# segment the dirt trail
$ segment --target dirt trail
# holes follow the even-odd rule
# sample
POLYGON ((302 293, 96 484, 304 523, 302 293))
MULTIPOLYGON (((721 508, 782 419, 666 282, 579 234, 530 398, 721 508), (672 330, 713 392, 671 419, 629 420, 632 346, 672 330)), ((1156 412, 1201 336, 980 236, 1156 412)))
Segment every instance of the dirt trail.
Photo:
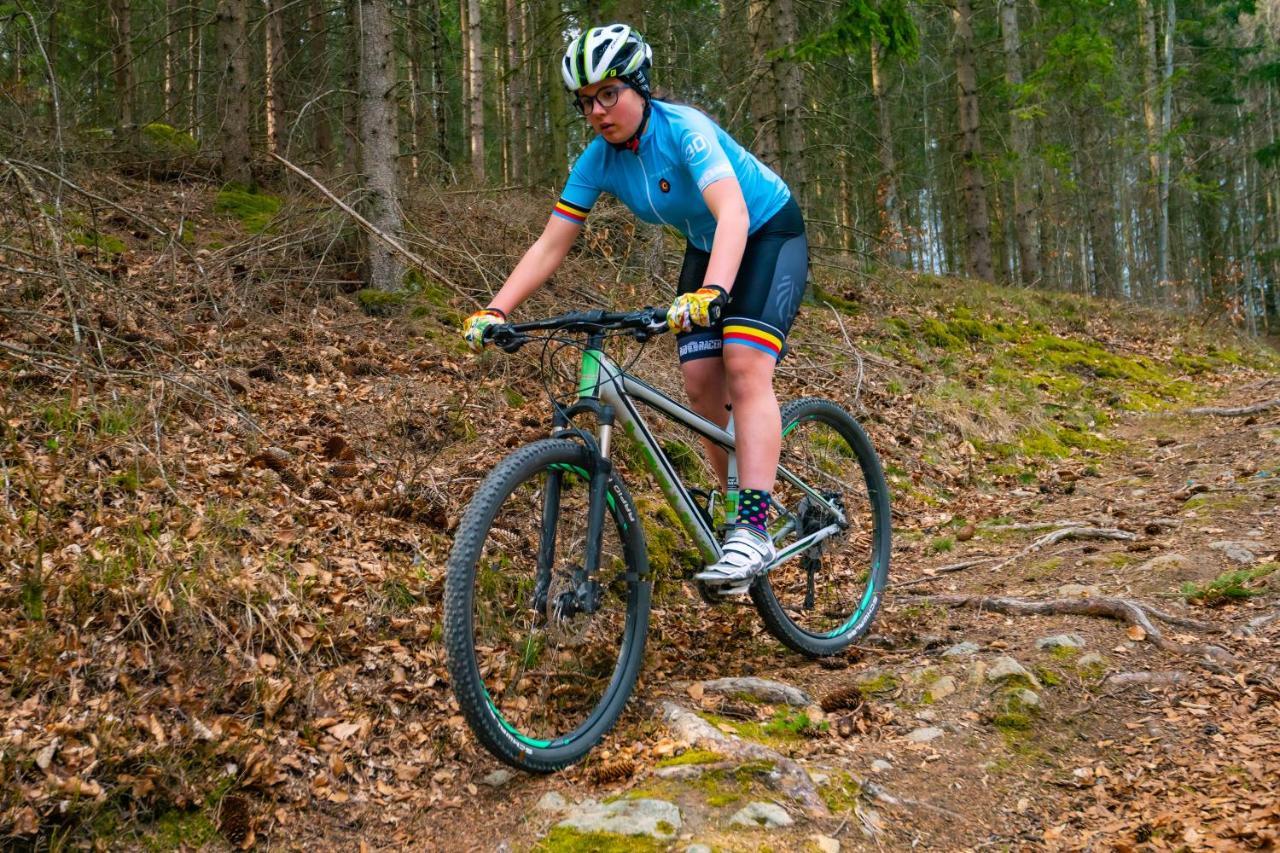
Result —
MULTIPOLYGON (((1245 418, 1136 415, 1114 426, 1124 452, 1061 467, 1037 483, 948 511, 978 523, 973 538, 898 536, 891 575, 896 582, 872 636, 840 660, 808 661, 786 652, 765 634, 747 607, 702 611, 704 646, 690 653, 663 639, 669 613, 657 611, 645 675, 620 726, 587 765, 545 778, 516 774, 492 787, 482 781, 499 766, 482 754, 456 773, 438 774, 431 806, 346 807, 286 828, 293 841, 362 839, 371 847, 428 844, 447 849, 602 849, 610 840, 551 829, 583 801, 659 799, 679 806, 681 823, 664 842, 635 838, 618 847, 684 850, 700 843, 717 850, 792 849, 895 849, 1080 848, 1100 839, 1127 849, 1224 849, 1273 844, 1280 830, 1280 762, 1279 621, 1265 621, 1280 608, 1280 572, 1270 576, 1280 547, 1280 410, 1245 418), (740 766, 685 749, 662 720, 664 704, 720 713, 721 728, 752 736, 808 769, 832 814, 813 818, 781 789, 768 761, 740 766), (936 594, 1014 597, 1031 600, 1129 599, 1213 627, 1209 632, 1153 620, 1164 646, 1125 622, 1083 615, 1011 615, 929 602, 936 594), (721 697, 701 687, 700 678, 744 675, 777 679, 821 698, 846 687, 845 707, 798 722, 798 712, 721 697), (1046 533, 1072 525, 1128 531, 1132 540, 1065 538, 992 569, 1046 533), (783 806, 795 823, 776 829, 732 827, 731 816, 756 801, 783 806), (1183 586, 1207 587, 1232 571, 1249 596, 1212 608, 1183 586), (942 574, 939 568, 985 557, 1001 559, 942 574), (566 800, 560 809, 536 808, 549 791, 566 800), (1208 643, 1222 649, 1210 660, 1199 649, 1208 643), (790 727, 742 724, 787 719, 790 727), (1261 620, 1248 637, 1239 632, 1252 620, 1261 620)), ((1259 385, 1237 388, 1224 402, 1239 405, 1264 398, 1259 385)))

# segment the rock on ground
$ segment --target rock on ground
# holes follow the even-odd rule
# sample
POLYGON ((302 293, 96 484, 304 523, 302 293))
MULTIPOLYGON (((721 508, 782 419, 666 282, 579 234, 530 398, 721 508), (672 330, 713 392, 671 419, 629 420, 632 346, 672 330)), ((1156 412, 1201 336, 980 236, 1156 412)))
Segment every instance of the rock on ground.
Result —
POLYGON ((570 806, 569 802, 559 793, 555 791, 548 791, 539 800, 535 806, 535 810, 543 812, 559 813, 567 811, 570 806))
POLYGON ((907 740, 916 743, 927 743, 939 737, 944 733, 942 729, 937 727, 927 727, 915 729, 906 735, 907 740))
POLYGON ((1039 686, 1035 676, 1013 658, 1008 656, 1002 656, 994 661, 985 674, 986 680, 990 682, 1000 682, 1016 680, 1023 680, 1034 686, 1039 686))
POLYGON ((1253 549, 1258 547, 1259 543, 1236 541, 1224 541, 1210 542, 1208 548, 1223 553, 1228 559, 1248 566, 1257 559, 1253 549))
POLYGON ((793 818, 782 808, 774 803, 760 802, 753 802, 736 812, 729 821, 731 825, 755 827, 774 828, 788 827, 794 824, 793 818))
POLYGON ((703 682, 702 687, 707 692, 725 695, 746 694, 760 701, 775 704, 785 704, 801 707, 813 704, 813 700, 807 693, 793 686, 777 681, 755 677, 729 677, 703 682))
POLYGON ((977 653, 980 648, 977 644, 969 641, 965 641, 958 644, 954 645, 942 652, 942 656, 948 658, 957 658, 971 656, 977 653))
POLYGON ((667 801, 655 799, 634 799, 602 804, 592 802, 580 804, 575 811, 557 825, 583 832, 606 832, 624 835, 647 835, 660 840, 671 840, 682 824, 681 812, 677 806, 667 801))
POLYGON ((1041 649, 1068 648, 1078 649, 1084 647, 1084 640, 1077 634, 1064 634, 1048 636, 1039 639, 1036 643, 1036 648, 1041 649))
POLYGON ((926 695, 930 701, 937 701, 949 697, 957 691, 957 686, 955 677, 948 675, 939 678, 927 687, 926 695))
POLYGON ((513 771, 504 768, 500 768, 491 772, 481 779, 481 783, 487 786, 495 788, 500 787, 510 781, 515 775, 513 771))

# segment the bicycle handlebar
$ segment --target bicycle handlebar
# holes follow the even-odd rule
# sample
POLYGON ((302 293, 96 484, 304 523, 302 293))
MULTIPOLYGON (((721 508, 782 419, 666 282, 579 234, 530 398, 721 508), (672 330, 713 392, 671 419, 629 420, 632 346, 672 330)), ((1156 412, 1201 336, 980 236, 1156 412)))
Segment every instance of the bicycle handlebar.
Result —
POLYGON ((611 312, 600 310, 575 312, 523 323, 494 324, 487 327, 484 332, 484 340, 493 343, 505 351, 514 352, 530 341, 529 332, 551 330, 575 333, 594 333, 608 331, 627 331, 637 338, 644 339, 668 331, 665 308, 647 307, 636 311, 624 312, 611 312))

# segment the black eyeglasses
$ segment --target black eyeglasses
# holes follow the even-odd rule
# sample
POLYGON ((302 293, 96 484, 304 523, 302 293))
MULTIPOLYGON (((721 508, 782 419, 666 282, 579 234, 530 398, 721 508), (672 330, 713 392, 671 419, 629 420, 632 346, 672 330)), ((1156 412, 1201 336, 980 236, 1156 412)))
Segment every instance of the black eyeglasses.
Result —
POLYGON ((579 113, 585 116, 593 111, 596 103, 606 110, 616 105, 622 91, 626 89, 627 85, 618 85, 600 89, 594 96, 586 95, 578 95, 572 98, 572 103, 579 113))

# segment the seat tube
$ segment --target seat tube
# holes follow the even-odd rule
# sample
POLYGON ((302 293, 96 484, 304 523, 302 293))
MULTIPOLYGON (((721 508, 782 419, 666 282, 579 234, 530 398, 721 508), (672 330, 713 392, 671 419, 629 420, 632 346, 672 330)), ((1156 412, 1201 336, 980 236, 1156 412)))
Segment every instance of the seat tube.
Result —
MULTIPOLYGON (((725 504, 725 523, 729 525, 733 524, 737 517, 739 489, 737 454, 735 449, 728 450, 725 504)), ((735 429, 734 416, 731 409, 726 431, 731 435, 735 435, 735 429)))

